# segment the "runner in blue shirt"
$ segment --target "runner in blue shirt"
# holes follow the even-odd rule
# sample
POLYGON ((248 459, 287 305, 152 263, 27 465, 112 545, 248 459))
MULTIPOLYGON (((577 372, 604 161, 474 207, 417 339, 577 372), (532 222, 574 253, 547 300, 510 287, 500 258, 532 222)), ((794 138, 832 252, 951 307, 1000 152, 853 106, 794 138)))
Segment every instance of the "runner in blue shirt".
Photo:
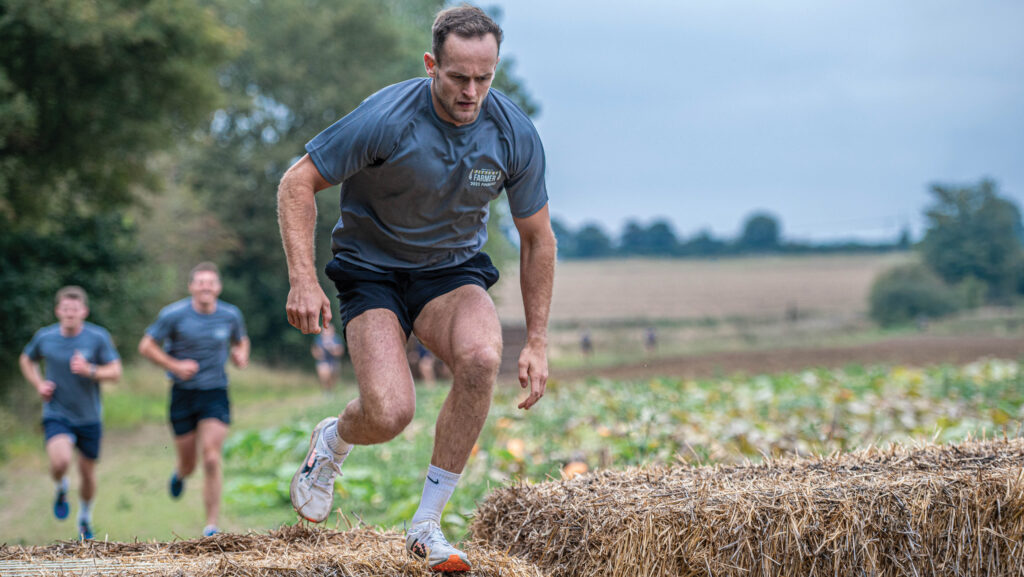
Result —
POLYGON ((322 332, 315 336, 311 348, 311 353, 316 362, 316 372, 323 392, 328 393, 332 391, 339 372, 341 358, 345 350, 343 341, 336 333, 332 324, 327 324, 322 332))
POLYGON ((217 533, 222 486, 222 448, 231 421, 228 382, 225 366, 229 358, 236 367, 245 368, 248 364, 250 345, 242 315, 238 308, 219 299, 222 287, 216 264, 205 262, 198 265, 191 271, 188 286, 191 296, 169 305, 162 310, 139 343, 139 353, 166 370, 172 384, 169 416, 175 437, 177 463, 169 483, 171 498, 179 498, 184 488, 184 481, 196 468, 197 455, 201 455, 204 473, 204 503, 206 515, 205 537, 217 533))
POLYGON ((39 330, 24 349, 19 360, 21 372, 34 387, 44 402, 42 414, 46 449, 49 458, 50 472, 57 485, 53 511, 58 520, 69 516, 67 471, 70 465, 74 449, 78 449, 78 465, 81 479, 78 533, 82 539, 93 538, 91 511, 96 490, 95 465, 99 457, 102 433, 102 412, 99 381, 117 381, 122 372, 120 358, 108 332, 101 327, 85 321, 89 313, 87 293, 79 286, 65 286, 57 292, 55 314, 59 322, 39 330), (40 362, 45 363, 45 378, 40 371, 40 362))
POLYGON ((543 396, 548 374, 546 346, 556 247, 548 212, 543 145, 529 117, 501 92, 489 89, 498 65, 502 29, 479 8, 463 5, 441 11, 433 24, 433 52, 423 55, 427 78, 416 78, 382 89, 306 144, 306 154, 285 173, 278 190, 278 212, 291 286, 286 306, 289 322, 304 333, 316 333, 331 320, 331 305, 317 278, 313 251, 317 192, 340 183, 340 218, 332 233, 333 258, 326 269, 338 292, 345 337, 360 391, 339 416, 322 420, 314 430, 307 456, 290 484, 292 504, 302 517, 318 523, 332 512, 334 482, 351 447, 388 442, 406 428, 415 412, 415 388, 404 347, 413 332, 453 372, 452 387, 438 417, 433 450, 421 500, 406 537, 406 548, 438 571, 468 571, 471 566, 466 554, 448 543, 440 528, 441 513, 455 488, 487 416, 501 358, 501 325, 487 289, 498 280, 498 271, 481 249, 486 241, 489 203, 505 191, 521 243, 520 274, 528 337, 519 359, 519 381, 530 393, 518 406, 527 410, 543 396))

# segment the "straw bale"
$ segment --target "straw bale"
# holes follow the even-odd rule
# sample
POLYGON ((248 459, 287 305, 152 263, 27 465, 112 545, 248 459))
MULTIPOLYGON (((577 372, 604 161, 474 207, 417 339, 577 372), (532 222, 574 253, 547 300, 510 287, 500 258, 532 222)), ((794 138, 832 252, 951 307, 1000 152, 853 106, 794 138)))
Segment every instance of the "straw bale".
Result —
MULTIPOLYGON (((283 527, 267 534, 250 533, 245 535, 225 533, 206 538, 166 543, 152 542, 121 543, 97 541, 68 541, 45 547, 24 547, 0 546, 0 574, 6 577, 111 575, 161 577, 310 577, 333 576, 357 577, 387 575, 418 577, 433 575, 422 561, 410 557, 404 550, 404 535, 395 531, 380 533, 365 528, 341 532, 313 528, 303 524, 283 527)), ((529 563, 494 549, 483 543, 464 544, 475 570, 467 575, 521 577, 543 577, 544 573, 529 563)))
POLYGON ((531 485, 522 483, 492 492, 479 506, 471 530, 473 537, 535 563, 555 577, 574 575, 645 576, 973 576, 1024 576, 1024 438, 953 445, 875 448, 838 456, 770 461, 756 465, 705 467, 654 467, 592 473, 574 478, 531 485))

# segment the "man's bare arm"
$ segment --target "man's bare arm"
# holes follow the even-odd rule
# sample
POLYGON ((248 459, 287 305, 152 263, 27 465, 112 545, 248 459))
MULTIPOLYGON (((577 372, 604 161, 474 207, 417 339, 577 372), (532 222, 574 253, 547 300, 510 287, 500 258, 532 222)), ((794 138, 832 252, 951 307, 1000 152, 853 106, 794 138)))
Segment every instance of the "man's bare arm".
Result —
POLYGON ((315 266, 314 249, 314 236, 317 214, 315 193, 331 185, 323 177, 307 154, 288 170, 282 178, 278 191, 278 218, 282 240, 287 262, 290 287, 286 308, 289 323, 306 334, 319 333, 321 326, 326 326, 331 321, 331 310, 330 301, 319 284, 315 266))
POLYGON ((144 357, 183 380, 191 379, 198 371, 198 363, 192 359, 178 359, 168 354, 154 338, 147 334, 142 337, 138 346, 138 352, 144 357))
POLYGON ((521 241, 520 268, 520 279, 527 329, 527 342, 519 358, 519 380, 522 387, 530 389, 530 394, 518 407, 524 409, 529 409, 543 396, 548 376, 547 345, 547 332, 552 294, 557 245, 551 226, 547 205, 531 216, 521 219, 514 219, 521 241))
POLYGON ((243 369, 247 367, 249 362, 251 346, 250 339, 246 336, 237 341, 233 342, 230 347, 230 360, 238 368, 243 369))
POLYGON ((44 401, 49 401, 52 397, 55 386, 53 382, 44 379, 39 368, 39 363, 33 360, 27 355, 23 353, 19 356, 19 366, 23 375, 33 386, 44 401))

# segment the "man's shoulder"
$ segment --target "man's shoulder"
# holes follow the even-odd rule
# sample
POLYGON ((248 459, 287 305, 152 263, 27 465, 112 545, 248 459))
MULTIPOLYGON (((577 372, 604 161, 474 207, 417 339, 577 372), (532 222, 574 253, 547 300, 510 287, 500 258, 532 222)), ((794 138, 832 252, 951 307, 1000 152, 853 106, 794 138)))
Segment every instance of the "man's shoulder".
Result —
POLYGON ((37 330, 34 336, 34 339, 39 340, 48 338, 59 337, 60 335, 60 323, 55 323, 43 327, 37 330))
POLYGON ((368 97, 362 102, 361 107, 366 107, 382 122, 404 125, 410 116, 414 114, 421 108, 425 86, 430 80, 426 78, 414 78, 405 81, 390 85, 381 89, 368 97))
POLYGON ((526 132, 536 135, 536 130, 533 123, 528 114, 524 111, 509 97, 498 89, 492 88, 489 92, 486 107, 487 114, 504 129, 516 132, 526 132))
POLYGON ((99 325, 89 322, 85 322, 83 326, 83 331, 89 334, 105 339, 109 339, 110 335, 109 331, 105 328, 99 325))
POLYGON ((172 302, 161 309, 159 316, 163 318, 178 317, 186 314, 191 307, 191 299, 189 296, 178 301, 172 302))
POLYGON ((240 308, 232 304, 222 300, 217 300, 217 312, 221 314, 235 318, 241 318, 242 314, 240 308))

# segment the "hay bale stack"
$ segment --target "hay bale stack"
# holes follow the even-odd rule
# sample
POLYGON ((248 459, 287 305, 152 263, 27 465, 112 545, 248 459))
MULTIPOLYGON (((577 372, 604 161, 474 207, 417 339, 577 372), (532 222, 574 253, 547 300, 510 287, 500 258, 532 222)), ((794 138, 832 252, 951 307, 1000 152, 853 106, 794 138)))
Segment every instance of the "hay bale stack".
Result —
MULTIPOLYGON (((380 533, 364 529, 338 532, 297 525, 284 527, 268 534, 219 534, 208 538, 167 543, 111 543, 99 541, 65 542, 50 547, 20 547, 0 546, 0 574, 6 577, 111 575, 161 577, 205 577, 222 576, 253 577, 392 576, 425 577, 432 575, 424 562, 409 557, 404 550, 404 536, 396 532, 380 533)), ((522 577, 543 577, 543 573, 535 566, 478 542, 465 547, 476 570, 468 575, 522 577)))
POLYGON ((555 577, 574 575, 655 576, 916 576, 953 575, 1024 576, 1024 438, 946 446, 896 447, 826 458, 778 461, 742 466, 649 468, 584 475, 571 480, 530 485, 521 484, 492 492, 479 507, 470 532, 476 538, 535 563, 555 577))

